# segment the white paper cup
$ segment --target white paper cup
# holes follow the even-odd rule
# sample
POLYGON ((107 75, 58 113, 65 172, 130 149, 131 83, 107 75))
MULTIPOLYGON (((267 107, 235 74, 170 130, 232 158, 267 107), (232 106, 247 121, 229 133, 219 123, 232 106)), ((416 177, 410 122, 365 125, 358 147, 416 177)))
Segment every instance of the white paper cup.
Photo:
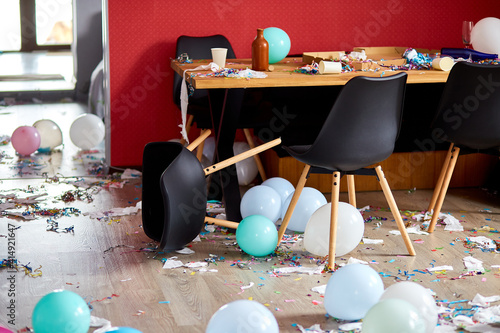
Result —
POLYGON ((321 74, 340 73, 341 73, 342 67, 342 66, 340 62, 326 61, 321 60, 319 64, 319 73, 321 74))
POLYGON ((454 62, 453 58, 449 57, 443 57, 441 58, 435 58, 432 62, 432 67, 437 70, 446 71, 450 71, 454 64, 454 62))
POLYGON ((213 62, 217 64, 221 69, 226 67, 225 66, 226 59, 227 53, 227 48, 211 48, 213 62))

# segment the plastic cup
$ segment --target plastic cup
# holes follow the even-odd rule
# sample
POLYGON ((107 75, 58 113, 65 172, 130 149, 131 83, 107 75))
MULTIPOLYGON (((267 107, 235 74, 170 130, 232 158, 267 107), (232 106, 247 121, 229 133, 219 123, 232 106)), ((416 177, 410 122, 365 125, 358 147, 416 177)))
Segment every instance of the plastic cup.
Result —
POLYGON ((213 62, 216 63, 219 67, 220 68, 225 68, 225 65, 227 53, 227 48, 211 48, 213 62))
POLYGON ((454 64, 454 60, 452 58, 448 57, 443 57, 441 58, 435 58, 432 62, 432 67, 437 70, 446 71, 450 71, 454 64))
POLYGON ((335 74, 341 73, 342 67, 342 66, 340 62, 326 61, 321 60, 319 64, 319 73, 322 74, 328 74, 337 73, 335 74))

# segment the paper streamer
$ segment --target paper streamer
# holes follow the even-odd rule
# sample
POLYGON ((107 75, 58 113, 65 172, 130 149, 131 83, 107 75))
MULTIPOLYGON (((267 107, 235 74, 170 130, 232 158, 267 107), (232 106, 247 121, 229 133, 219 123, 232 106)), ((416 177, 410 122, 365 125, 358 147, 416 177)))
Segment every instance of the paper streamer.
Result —
POLYGON ((181 85, 180 102, 181 106, 181 110, 182 124, 178 125, 181 127, 181 134, 184 140, 189 144, 189 141, 186 129, 187 115, 188 102, 188 98, 189 98, 187 85, 185 81, 185 76, 187 71, 207 70, 211 69, 214 73, 219 70, 219 67, 216 63, 212 62, 207 65, 201 65, 193 69, 186 69, 183 74, 181 85))

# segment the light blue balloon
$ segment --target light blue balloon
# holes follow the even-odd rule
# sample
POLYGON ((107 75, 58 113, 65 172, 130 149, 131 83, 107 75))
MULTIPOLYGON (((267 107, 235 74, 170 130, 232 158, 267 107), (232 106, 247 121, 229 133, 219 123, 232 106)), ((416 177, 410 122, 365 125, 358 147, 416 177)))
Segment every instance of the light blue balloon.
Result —
POLYGON ((294 192, 295 189, 293 185, 287 180, 283 178, 279 177, 273 177, 264 181, 261 185, 266 186, 268 186, 274 189, 280 195, 282 204, 284 204, 284 203, 290 194, 294 192))
POLYGON ((33 328, 36 333, 84 333, 88 332, 90 325, 90 311, 88 306, 81 296, 71 291, 63 290, 56 290, 40 298, 32 313, 32 322, 33 328))
MULTIPOLYGON (((307 224, 313 213, 323 205, 327 204, 327 201, 324 195, 318 190, 314 188, 310 187, 304 187, 301 193, 298 201, 295 207, 291 218, 287 227, 287 229, 300 232, 304 232, 307 224)), ((281 213, 281 218, 283 219, 286 213, 292 199, 293 193, 288 196, 288 197, 283 205, 281 213)))
POLYGON ((244 299, 231 302, 222 306, 214 313, 209 322, 206 329, 205 333, 228 333, 241 332, 264 333, 279 333, 279 327, 276 319, 268 308, 258 302, 244 299))
POLYGON ((276 249, 278 238, 278 232, 274 223, 266 217, 259 215, 252 215, 243 219, 239 224, 236 231, 236 241, 241 249, 248 254, 259 257, 271 254, 276 249))
POLYGON ((264 37, 267 41, 269 45, 269 62, 270 64, 278 62, 284 59, 288 54, 290 50, 291 46, 290 38, 286 32, 279 28, 275 27, 271 27, 264 29, 264 37))
POLYGON ((360 320, 366 315, 370 308, 379 301, 384 291, 384 286, 380 275, 373 269, 367 265, 361 264, 349 264, 340 268, 332 274, 327 284, 324 297, 324 303, 326 311, 331 316, 343 320, 360 320))
POLYGON ((261 215, 266 217, 275 223, 279 219, 281 211, 281 199, 279 194, 272 188, 268 186, 258 185, 249 189, 243 196, 240 203, 240 211, 242 218, 245 218, 252 215, 261 215))
POLYGON ((117 327, 111 330, 106 331, 106 332, 121 333, 142 333, 142 332, 136 329, 128 327, 117 327))

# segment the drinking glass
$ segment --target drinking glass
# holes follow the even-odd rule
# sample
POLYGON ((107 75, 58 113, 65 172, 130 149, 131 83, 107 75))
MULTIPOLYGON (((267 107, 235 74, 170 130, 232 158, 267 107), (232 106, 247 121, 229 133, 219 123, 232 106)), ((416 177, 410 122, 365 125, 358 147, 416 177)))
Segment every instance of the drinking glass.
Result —
POLYGON ((465 48, 470 49, 472 44, 471 41, 471 32, 473 28, 474 24, 472 21, 463 21, 462 26, 462 40, 465 47, 465 48))

